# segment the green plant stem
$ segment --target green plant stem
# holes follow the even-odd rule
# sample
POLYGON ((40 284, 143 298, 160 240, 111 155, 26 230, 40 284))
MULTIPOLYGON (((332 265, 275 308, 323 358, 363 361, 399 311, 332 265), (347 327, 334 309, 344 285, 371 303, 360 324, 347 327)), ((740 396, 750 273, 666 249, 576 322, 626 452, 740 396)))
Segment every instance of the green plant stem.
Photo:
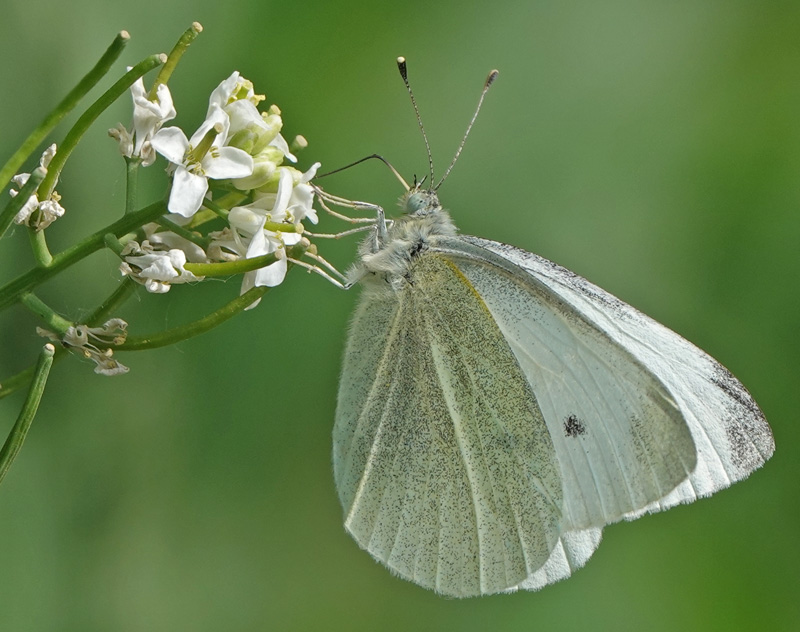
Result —
POLYGON ((126 187, 125 210, 125 214, 133 212, 137 205, 138 181, 139 168, 141 164, 141 159, 134 157, 125 157, 126 165, 126 187))
POLYGON ((71 327, 75 325, 58 314, 32 293, 25 293, 20 298, 20 302, 29 310, 41 318, 48 328, 61 336, 71 327))
POLYGON ((24 162, 67 113, 71 111, 88 91, 97 84, 108 71, 113 63, 117 59, 130 38, 129 34, 125 31, 121 31, 94 67, 67 95, 23 142, 19 148, 8 160, 0 170, 0 190, 4 189, 12 177, 17 173, 24 162))
MULTIPOLYGON (((238 259, 233 261, 216 263, 190 263, 184 264, 184 268, 188 271, 198 276, 228 276, 247 272, 265 267, 277 261, 277 256, 273 253, 251 258, 238 259)), ((296 259, 300 258, 307 250, 307 246, 299 244, 289 248, 286 253, 288 257, 296 259)))
POLYGON ((269 291, 270 287, 254 287, 230 302, 218 310, 194 322, 151 335, 143 336, 128 336, 126 342, 114 348, 114 351, 134 351, 157 348, 177 343, 204 333, 217 326, 241 312, 269 291))
POLYGON ((33 376, 35 368, 35 365, 33 365, 25 369, 3 381, 0 385, 0 399, 9 396, 30 382, 33 376))
POLYGON ((197 276, 228 276, 242 273, 262 268, 267 266, 277 261, 277 256, 273 253, 257 257, 238 259, 233 261, 214 263, 188 263, 184 264, 184 268, 197 276))
POLYGON ((133 213, 124 216, 115 222, 97 231, 71 247, 55 255, 50 266, 46 268, 35 268, 15 279, 0 289, 0 309, 6 308, 17 301, 22 294, 32 291, 37 286, 80 260, 105 246, 104 238, 107 232, 119 237, 144 224, 155 219, 166 212, 166 207, 162 200, 133 213))
POLYGON ((46 268, 52 264, 53 258, 47 246, 44 230, 37 230, 32 227, 28 227, 28 233, 31 246, 35 261, 39 267, 46 268))
POLYGON ((205 250, 208 246, 211 240, 202 236, 183 227, 163 216, 156 220, 159 225, 193 243, 205 250))
POLYGON ((121 257, 124 246, 116 236, 110 233, 104 235, 104 245, 118 256, 121 257))
POLYGON ((47 173, 47 169, 42 167, 38 167, 34 169, 25 185, 21 188, 16 196, 10 198, 4 209, 0 213, 0 239, 4 234, 18 213, 27 201, 35 192, 41 182, 47 173))
POLYGON ((223 208, 218 204, 209 199, 203 199, 203 206, 210 210, 222 219, 227 220, 229 212, 229 208, 223 208))
POLYGON ((125 277, 111 295, 93 311, 82 320, 83 323, 91 327, 100 325, 106 321, 112 313, 122 305, 135 292, 139 285, 129 277, 125 277))
POLYGON ((53 360, 55 349, 52 344, 45 344, 35 367, 32 382, 25 402, 15 423, 0 452, 0 483, 2 481, 20 450, 36 413, 42 396, 53 360))
POLYGON ((48 173, 40 187, 39 194, 40 199, 47 199, 55 188, 55 184, 66 161, 84 134, 97 117, 127 91, 133 83, 149 71, 165 62, 167 57, 163 54, 158 54, 146 58, 135 66, 116 82, 87 109, 80 117, 64 138, 48 168, 48 173))
POLYGON ((203 29, 202 25, 198 22, 193 22, 191 26, 183 33, 170 52, 166 61, 157 76, 147 97, 152 100, 156 98, 158 85, 167 84, 175 68, 183 55, 190 45, 203 29))

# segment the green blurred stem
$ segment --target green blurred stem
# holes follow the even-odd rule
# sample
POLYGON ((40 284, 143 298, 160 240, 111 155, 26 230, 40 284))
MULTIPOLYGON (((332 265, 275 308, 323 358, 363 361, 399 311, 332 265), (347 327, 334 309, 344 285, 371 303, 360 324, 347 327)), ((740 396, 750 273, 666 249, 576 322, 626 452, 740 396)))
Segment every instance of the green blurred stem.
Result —
POLYGON ((105 245, 104 238, 106 234, 110 233, 118 238, 165 213, 165 205, 162 200, 133 213, 124 216, 115 222, 97 231, 71 247, 55 255, 50 266, 46 268, 35 268, 15 279, 0 289, 0 309, 4 309, 18 300, 22 294, 29 292, 42 283, 77 262, 100 249, 105 245))
POLYGON ((210 210, 215 214, 221 218, 227 220, 229 212, 228 208, 224 208, 218 204, 208 199, 203 199, 203 206, 210 210))
POLYGON ((20 302, 29 310, 41 318, 48 328, 59 335, 63 335, 69 328, 75 325, 58 314, 32 293, 25 293, 20 298, 20 302))
POLYGON ((35 368, 35 364, 3 381, 0 385, 0 399, 1 399, 12 394, 29 383, 33 376, 35 368))
POLYGON ((125 210, 125 214, 133 212, 137 204, 138 180, 139 168, 142 161, 137 157, 126 157, 126 187, 125 210))
POLYGON ((67 95, 42 122, 23 142, 19 148, 8 160, 0 170, 0 190, 4 189, 10 180, 14 176, 25 161, 62 119, 68 113, 76 106, 79 101, 91 88, 95 86, 108 71, 113 63, 117 59, 130 38, 129 34, 125 31, 121 31, 94 67, 67 95))
POLYGON ((48 199, 53 190, 64 165, 81 138, 98 116, 128 90, 133 83, 149 71, 165 62, 167 57, 162 53, 148 57, 136 65, 115 83, 83 113, 64 138, 49 166, 48 173, 40 187, 39 194, 40 199, 48 199))
POLYGON ((104 243, 106 247, 113 251, 116 255, 121 257, 122 251, 124 246, 118 238, 115 235, 107 232, 104 236, 104 243))
POLYGON ((230 191, 220 198, 215 203, 208 199, 203 199, 203 208, 193 216, 190 222, 183 227, 187 229, 193 229, 206 223, 214 220, 218 217, 227 221, 229 213, 229 209, 239 205, 243 202, 248 199, 248 195, 238 191, 230 191))
POLYGON ((16 216, 27 201, 35 192, 41 182, 47 173, 47 169, 42 167, 37 167, 31 174, 28 180, 23 187, 19 190, 18 194, 10 199, 0 214, 0 239, 4 234, 16 216))
POLYGON ((167 84, 176 66, 190 45, 203 29, 202 25, 198 22, 193 22, 191 26, 183 33, 169 54, 166 61, 157 76, 148 95, 149 100, 154 100, 157 95, 157 87, 162 84, 167 84))
POLYGON ((129 277, 125 277, 111 295, 92 312, 81 321, 90 327, 97 326, 103 323, 109 318, 110 314, 117 310, 134 293, 139 285, 129 277))
POLYGON ((43 348, 35 368, 32 382, 25 402, 15 423, 0 452, 0 483, 2 481, 20 450, 36 413, 42 396, 53 360, 55 349, 52 344, 46 344, 43 348))
POLYGON ((262 268, 274 263, 277 259, 275 253, 247 259, 240 259, 233 261, 217 263, 190 263, 184 264, 184 268, 188 271, 198 276, 228 276, 242 273, 262 268))
POLYGON ((32 227, 28 227, 28 233, 31 246, 36 263, 42 268, 47 268, 52 264, 53 258, 47 246, 44 230, 38 230, 32 227))
POLYGON ((167 217, 163 216, 155 220, 159 225, 193 243, 205 250, 208 246, 210 242, 210 239, 206 238, 183 227, 170 220, 167 217))
POLYGON ((217 326, 241 312, 269 291, 270 287, 254 287, 230 302, 220 309, 196 321, 155 334, 147 336, 129 336, 125 343, 114 348, 115 351, 135 351, 162 347, 180 342, 204 333, 217 326))

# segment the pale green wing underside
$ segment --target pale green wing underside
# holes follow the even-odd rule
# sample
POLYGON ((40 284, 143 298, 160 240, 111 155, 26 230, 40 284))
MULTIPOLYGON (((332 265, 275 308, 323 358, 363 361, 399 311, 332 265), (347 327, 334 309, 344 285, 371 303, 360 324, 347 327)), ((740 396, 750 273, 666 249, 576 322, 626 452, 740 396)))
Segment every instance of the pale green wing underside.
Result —
MULTIPOLYGON (((626 350, 664 385, 677 404, 692 436, 696 451, 696 465, 688 477, 667 496, 659 498, 645 508, 627 514, 625 518, 635 518, 643 512, 663 510, 680 503, 686 503, 711 494, 747 477, 773 454, 775 446, 771 430, 758 406, 742 384, 724 366, 684 338, 576 274, 539 256, 511 246, 475 237, 462 237, 440 240, 438 245, 459 261, 467 258, 482 266, 491 265, 498 269, 503 269, 523 287, 537 287, 558 297, 568 311, 576 313, 607 337, 610 343, 626 350)), ((507 336, 524 339, 524 329, 518 327, 515 335, 513 319, 504 319, 502 306, 495 301, 492 309, 503 324, 507 336)))
POLYGON ((674 399, 661 382, 632 355, 543 286, 527 281, 520 275, 511 274, 485 260, 474 260, 453 256, 454 261, 486 303, 532 387, 549 430, 559 462, 563 494, 563 526, 565 530, 585 529, 614 522, 666 496, 692 472, 697 462, 693 437, 674 399))
POLYGON ((509 347, 479 296, 452 263, 440 256, 425 255, 414 266, 412 284, 398 294, 365 293, 355 315, 345 355, 334 434, 334 468, 337 487, 346 516, 345 526, 359 544, 394 572, 425 587, 453 596, 469 596, 511 589, 528 579, 539 586, 546 583, 544 568, 557 580, 584 563, 599 542, 599 530, 576 536, 579 550, 571 552, 560 540, 562 530, 560 474, 551 438, 531 389, 509 347))

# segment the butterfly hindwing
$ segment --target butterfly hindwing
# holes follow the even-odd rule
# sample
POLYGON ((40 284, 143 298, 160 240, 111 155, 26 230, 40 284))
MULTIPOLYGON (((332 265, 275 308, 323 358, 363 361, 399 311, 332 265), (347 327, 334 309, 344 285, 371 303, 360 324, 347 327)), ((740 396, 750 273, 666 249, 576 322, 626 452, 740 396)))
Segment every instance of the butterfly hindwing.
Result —
MULTIPOLYGON (((348 528, 359 544, 400 575, 450 596, 466 596, 491 593, 513 588, 550 563, 550 574, 562 577, 569 573, 569 544, 562 546, 561 486, 552 443, 533 394, 507 344, 479 296, 452 263, 436 255, 421 255, 406 288, 395 294, 366 292, 356 313, 345 358, 334 438, 334 469, 348 528)), ((582 565, 597 545, 591 538, 575 546, 575 565, 582 565)))

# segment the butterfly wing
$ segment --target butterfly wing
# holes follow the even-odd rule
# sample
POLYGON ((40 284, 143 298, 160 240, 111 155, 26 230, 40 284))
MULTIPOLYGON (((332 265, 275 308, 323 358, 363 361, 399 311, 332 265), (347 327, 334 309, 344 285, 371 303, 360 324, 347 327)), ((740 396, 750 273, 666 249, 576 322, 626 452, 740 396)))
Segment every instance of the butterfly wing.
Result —
POLYGON ((601 528, 592 528, 580 531, 571 531, 563 533, 546 564, 532 574, 517 586, 512 589, 537 590, 547 585, 566 578, 573 572, 585 564, 599 545, 602 533, 601 528))
MULTIPOLYGON (((551 294, 563 317, 574 322, 576 317, 606 340, 605 348, 623 350, 666 389, 666 396, 674 402, 696 448, 696 464, 682 483, 664 495, 655 495, 645 506, 625 511, 624 517, 633 518, 647 511, 657 511, 710 494, 746 477, 768 459, 774 451, 772 433, 757 405, 742 384, 718 362, 677 334, 579 276, 537 255, 506 245, 474 237, 444 240, 442 248, 453 253, 459 264, 486 274, 487 269, 499 273, 521 294, 551 294)), ((497 292, 490 289, 484 298, 504 333, 517 348, 517 356, 525 356, 527 331, 537 329, 536 316, 512 314, 497 292)), ((652 446, 655 458, 668 455, 669 446, 662 442, 652 446)), ((523 357, 521 363, 532 377, 538 369, 536 358, 527 363, 523 357)), ((565 488, 565 506, 573 507, 573 495, 565 488)), ((564 441, 554 441, 561 461, 564 441)), ((562 409, 558 415, 563 418, 568 410, 562 409)), ((556 424, 547 420, 552 432, 556 424)))
POLYGON ((586 561, 599 541, 599 531, 562 541, 561 484, 550 435, 529 385, 504 338, 478 295, 453 264, 437 255, 420 256, 410 284, 400 293, 364 292, 355 315, 345 355, 334 433, 334 469, 337 488, 346 515, 345 526, 358 543, 399 575, 450 596, 470 596, 509 590, 535 576, 561 578, 586 561))

